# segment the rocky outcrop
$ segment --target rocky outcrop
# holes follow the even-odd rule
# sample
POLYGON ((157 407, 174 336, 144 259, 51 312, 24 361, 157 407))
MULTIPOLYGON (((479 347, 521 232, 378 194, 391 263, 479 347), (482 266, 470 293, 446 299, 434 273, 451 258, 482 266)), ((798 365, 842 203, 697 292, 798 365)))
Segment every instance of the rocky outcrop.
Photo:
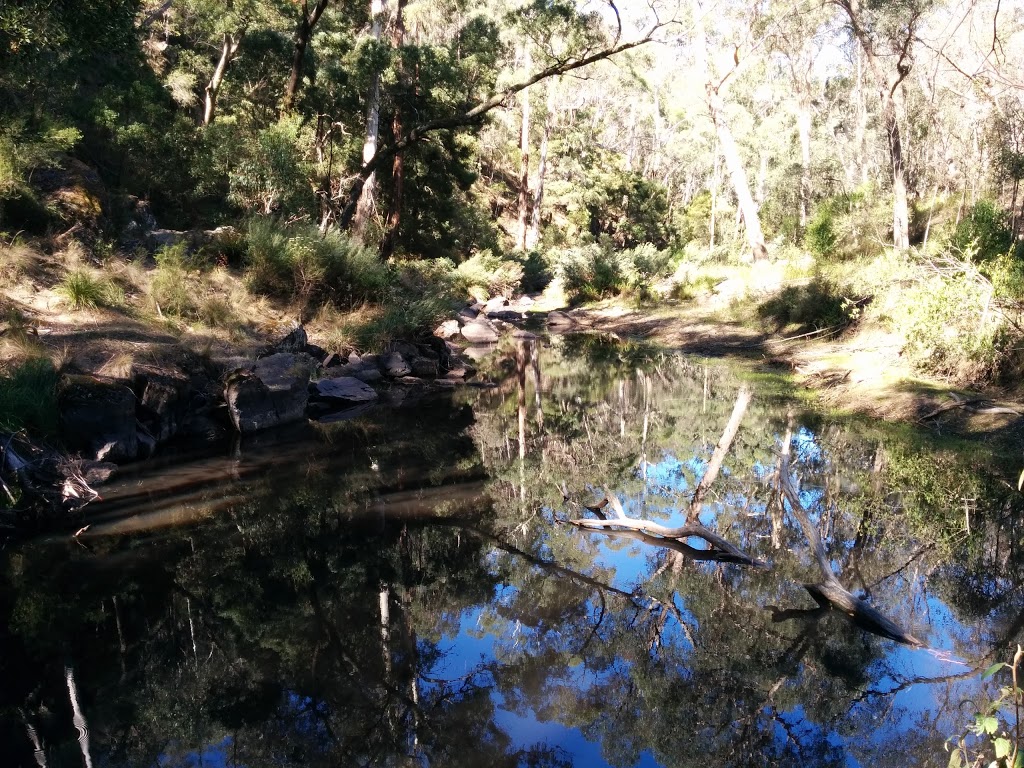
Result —
POLYGON ((225 384, 224 396, 231 421, 240 433, 250 433, 304 419, 308 397, 308 385, 313 362, 307 355, 281 352, 260 359, 249 369, 239 369, 229 375, 225 384))
POLYGON ((62 380, 58 395, 59 418, 62 441, 70 450, 79 452, 88 459, 117 462, 131 461, 137 457, 139 450, 139 430, 136 414, 136 395, 124 382, 89 376, 67 376, 62 380))
POLYGON ((378 399, 377 392, 367 384, 355 377, 339 377, 319 380, 312 385, 317 395, 322 398, 348 404, 357 404, 371 402, 378 399))
POLYGON ((192 388, 190 379, 184 372, 175 367, 140 366, 134 366, 132 388, 136 397, 136 413, 139 423, 157 444, 165 443, 177 434, 189 416, 192 388))

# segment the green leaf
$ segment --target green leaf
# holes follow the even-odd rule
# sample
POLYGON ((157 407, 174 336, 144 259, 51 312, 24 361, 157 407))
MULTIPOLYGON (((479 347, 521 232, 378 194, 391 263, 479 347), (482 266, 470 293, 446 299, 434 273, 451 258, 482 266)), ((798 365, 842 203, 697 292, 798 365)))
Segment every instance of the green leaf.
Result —
POLYGON ((993 743, 997 760, 1004 758, 1010 754, 1012 747, 1011 741, 1005 737, 1000 737, 995 739, 993 743))
POLYGON ((991 677, 997 672, 1007 665, 1003 662, 997 662, 986 669, 982 676, 982 681, 991 677))
POLYGON ((977 717, 977 724, 980 730, 990 735, 995 733, 998 728, 998 722, 997 718, 991 715, 985 715, 977 717))
POLYGON ((948 768, 963 768, 964 764, 963 757, 959 749, 953 749, 950 754, 950 758, 948 764, 948 768))
POLYGON ((1024 751, 1018 749, 1015 754, 1012 768, 1024 768, 1024 751))

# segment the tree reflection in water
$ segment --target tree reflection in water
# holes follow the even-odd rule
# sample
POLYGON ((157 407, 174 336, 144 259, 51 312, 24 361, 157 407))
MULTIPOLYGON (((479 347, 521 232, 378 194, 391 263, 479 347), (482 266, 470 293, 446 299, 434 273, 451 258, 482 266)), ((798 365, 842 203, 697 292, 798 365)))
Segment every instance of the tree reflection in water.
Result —
POLYGON ((1024 632, 1015 501, 993 457, 918 444, 876 425, 803 413, 785 440, 789 402, 769 378, 748 380, 754 398, 703 502, 699 522, 770 568, 701 561, 634 536, 609 536, 565 526, 575 501, 594 507, 610 491, 629 517, 679 527, 732 408, 740 381, 720 365, 577 337, 549 341, 523 339, 503 358, 511 375, 470 403, 445 401, 372 414, 322 430, 295 449, 244 447, 241 464, 216 480, 122 503, 117 511, 189 508, 196 521, 176 527, 35 543, 6 551, 0 600, 0 735, 15 765, 83 765, 85 747, 94 765, 593 765, 927 765, 945 763, 942 743, 973 714, 980 672, 1024 632), (821 579, 820 564, 784 498, 779 466, 787 443, 796 493, 820 537, 823 557, 846 587, 944 656, 902 647, 816 608, 800 584, 821 579), (963 533, 963 497, 977 500, 971 535, 963 533), (246 467, 274 465, 279 470, 259 480, 246 467))

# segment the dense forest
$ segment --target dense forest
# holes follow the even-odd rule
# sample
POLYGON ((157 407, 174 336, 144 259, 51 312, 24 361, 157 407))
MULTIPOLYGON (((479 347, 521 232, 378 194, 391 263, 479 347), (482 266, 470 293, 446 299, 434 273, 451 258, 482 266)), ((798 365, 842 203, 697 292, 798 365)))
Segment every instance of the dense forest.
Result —
POLYGON ((541 290, 554 279, 571 302, 623 295, 648 304, 699 298, 731 271, 745 281, 741 296, 756 295, 763 323, 829 333, 869 316, 901 332, 907 356, 929 373, 972 384, 1015 375, 1024 277, 1017 247, 1024 207, 1024 64, 1021 60, 1024 11, 1014 2, 934 0, 746 3, 654 0, 647 3, 480 0, 291 0, 108 0, 96 3, 22 2, 0 9, 0 221, 8 281, 29 270, 33 253, 65 253, 73 239, 87 258, 67 260, 53 277, 72 306, 105 304, 212 326, 231 324, 232 302, 208 297, 211 272, 226 267, 243 276, 248 295, 292 303, 301 319, 361 308, 364 320, 346 331, 349 344, 361 348, 432 325, 465 298, 541 290), (145 239, 151 231, 215 229, 201 247, 145 239), (114 275, 110 263, 150 256, 146 274, 114 275), (762 302, 764 285, 781 293, 762 302))

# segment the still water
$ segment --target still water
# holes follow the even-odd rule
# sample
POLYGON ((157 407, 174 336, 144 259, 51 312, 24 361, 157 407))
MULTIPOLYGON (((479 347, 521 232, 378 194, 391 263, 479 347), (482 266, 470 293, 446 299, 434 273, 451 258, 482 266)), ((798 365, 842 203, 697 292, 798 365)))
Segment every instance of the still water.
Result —
POLYGON ((929 442, 905 431, 807 411, 771 377, 737 373, 721 364, 571 336, 499 351, 484 367, 497 385, 371 411, 329 425, 307 426, 134 468, 89 509, 88 531, 7 547, 0 561, 0 766, 398 765, 402 766, 902 766, 947 765, 946 739, 961 736, 1008 676, 980 677, 994 661, 1008 660, 1024 632, 1014 465, 982 450, 929 442), (627 517, 680 527, 744 385, 753 396, 696 518, 761 567, 717 561, 651 540, 580 529, 568 520, 607 516, 617 500, 627 517), (825 579, 808 534, 781 491, 785 473, 840 585, 923 644, 898 643, 815 603, 805 586, 825 579))

